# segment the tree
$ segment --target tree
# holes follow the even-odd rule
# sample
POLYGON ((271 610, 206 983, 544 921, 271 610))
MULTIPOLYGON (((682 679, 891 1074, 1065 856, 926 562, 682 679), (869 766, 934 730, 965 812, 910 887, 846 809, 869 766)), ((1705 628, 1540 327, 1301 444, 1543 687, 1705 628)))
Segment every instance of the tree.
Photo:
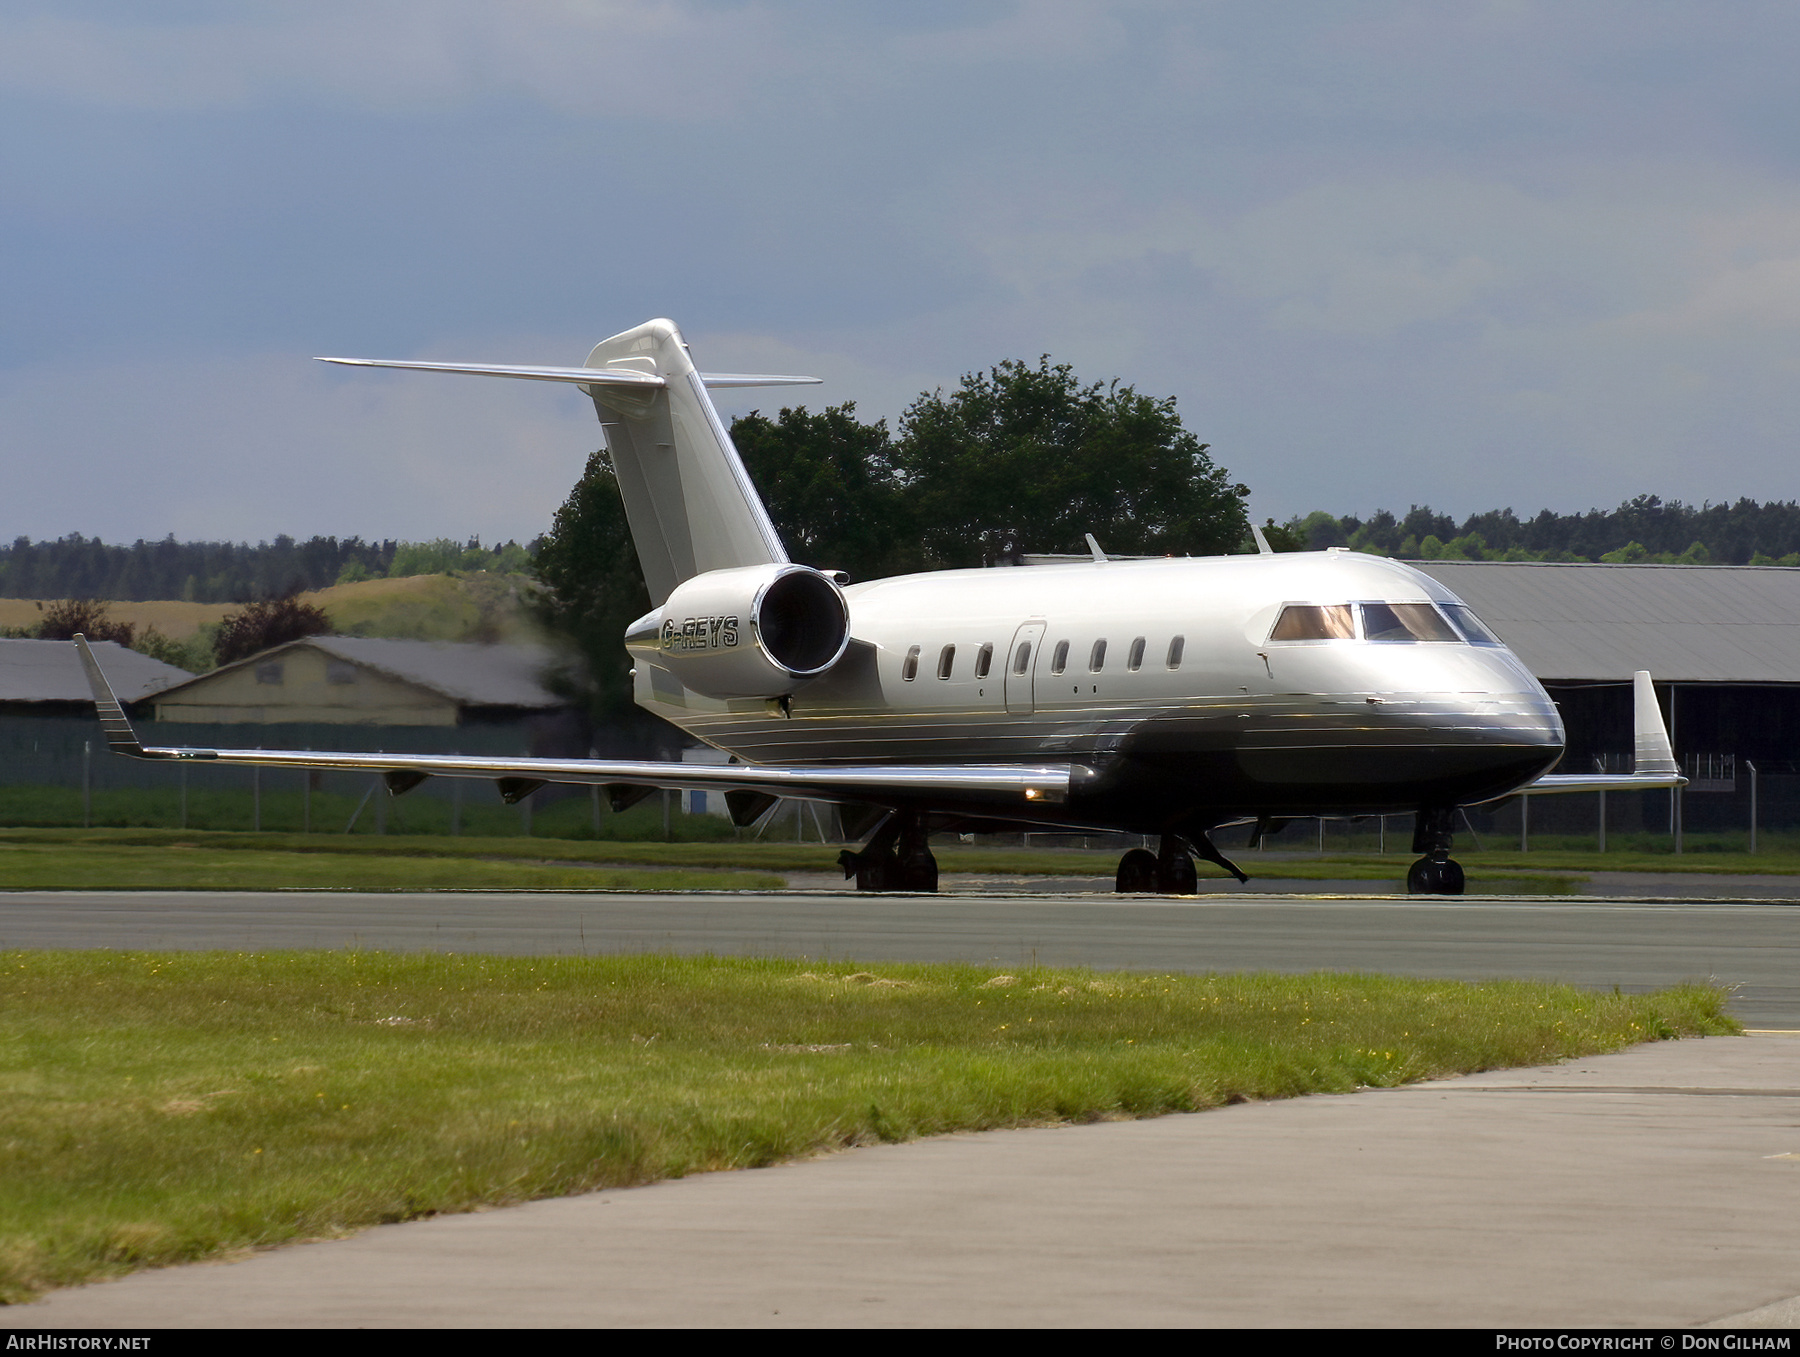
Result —
POLYGON ((1348 545, 1348 534, 1337 518, 1324 511, 1315 511, 1302 519, 1290 520, 1287 526, 1296 531, 1305 543, 1308 550, 1319 551, 1334 546, 1348 545))
MULTIPOLYGON (((1244 486, 1233 485, 1180 423, 1171 400, 1153 400, 1117 383, 1081 387, 1068 368, 1043 359, 1035 369, 1013 361, 965 380, 956 393, 924 395, 908 410, 900 438, 891 438, 884 422, 862 423, 849 404, 817 412, 785 407, 774 420, 757 411, 734 422, 730 433, 792 559, 866 580, 923 568, 980 564, 1022 549, 1080 549, 1087 531, 1119 554, 1227 551, 1248 539, 1244 486)), ((534 546, 537 617, 584 656, 588 671, 558 680, 615 737, 642 745, 673 741, 674 729, 634 708, 623 632, 651 607, 608 453, 595 452, 548 534, 534 546)))
POLYGON ((917 529, 923 565, 934 569, 994 563, 1024 549, 1078 551, 1091 531, 1107 551, 1125 554, 1204 554, 1230 551, 1248 536, 1247 487, 1232 483, 1180 421, 1173 398, 1153 399, 1117 382, 1081 386, 1068 365, 1052 364, 1046 355, 1035 367, 1014 360, 966 377, 954 392, 924 395, 902 415, 895 462, 917 529))
POLYGON ((111 620, 106 602, 96 599, 62 599, 43 610, 44 614, 35 630, 35 636, 40 639, 70 641, 78 632, 90 641, 113 641, 125 647, 132 646, 134 631, 132 624, 111 620))
POLYGON ((632 540, 609 454, 603 449, 591 455, 581 478, 555 516, 550 530, 535 546, 534 567, 540 586, 531 600, 534 611, 547 628, 569 640, 584 664, 551 675, 552 686, 585 703, 593 720, 607 731, 595 740, 612 746, 608 753, 647 753, 671 742, 673 728, 635 707, 632 700, 631 662, 622 640, 629 623, 650 610, 650 598, 632 540))
MULTIPOLYGON (((1303 531, 1293 522, 1278 526, 1271 517, 1266 519, 1262 530, 1264 539, 1274 553, 1283 553, 1305 551, 1311 549, 1303 531)), ((1248 549, 1257 550, 1252 538, 1248 549)))
POLYGON ((894 464, 895 451, 884 420, 868 425, 855 419, 853 402, 812 415, 804 408, 783 408, 774 422, 757 411, 733 421, 730 434, 792 559, 824 569, 843 569, 856 579, 878 578, 908 569, 906 513, 894 464))
POLYGON ((328 633, 333 629, 327 615, 316 606, 304 603, 294 594, 279 598, 254 601, 221 621, 215 640, 215 656, 219 665, 229 664, 273 647, 312 635, 328 633))

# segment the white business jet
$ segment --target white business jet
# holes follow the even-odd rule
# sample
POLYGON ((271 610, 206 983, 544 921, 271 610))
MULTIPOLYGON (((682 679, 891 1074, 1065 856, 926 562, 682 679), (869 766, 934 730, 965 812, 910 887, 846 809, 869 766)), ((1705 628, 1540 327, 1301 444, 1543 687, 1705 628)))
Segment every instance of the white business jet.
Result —
POLYGON ((808 383, 812 378, 700 374, 674 323, 657 319, 597 344, 583 366, 563 369, 325 358, 328 362, 572 383, 594 399, 654 609, 627 629, 637 703, 734 758, 730 764, 145 747, 127 720, 82 638, 77 640, 112 750, 135 758, 375 771, 397 796, 432 776, 492 778, 510 803, 551 782, 604 785, 619 809, 660 788, 724 791, 735 821, 747 825, 784 798, 836 803, 860 848, 840 859, 861 890, 936 890, 930 832, 1031 828, 1126 831, 1156 837, 1160 850, 1134 849, 1118 865, 1118 890, 1192 893, 1197 856, 1245 879, 1209 837, 1221 826, 1252 823, 1264 834, 1297 817, 1415 816, 1410 892, 1461 894, 1463 871, 1449 856, 1458 810, 1515 793, 1680 786, 1680 777, 1647 673, 1636 675, 1637 768, 1628 775, 1554 775, 1565 733, 1553 700, 1509 650, 1444 586, 1401 563, 1346 551, 1269 553, 1218 558, 1109 559, 1090 536, 1091 559, 1035 567, 956 570, 853 583, 840 572, 791 562, 710 398, 707 388, 808 383))

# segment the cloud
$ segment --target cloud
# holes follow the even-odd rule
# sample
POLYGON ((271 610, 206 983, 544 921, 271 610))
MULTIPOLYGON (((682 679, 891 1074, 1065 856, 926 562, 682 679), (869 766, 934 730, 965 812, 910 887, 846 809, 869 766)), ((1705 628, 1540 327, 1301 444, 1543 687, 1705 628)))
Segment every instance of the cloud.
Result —
POLYGON ((120 532, 528 534, 546 522, 595 438, 579 399, 491 384, 314 374, 300 357, 314 345, 491 361, 574 360, 597 335, 662 312, 682 322, 706 367, 812 371, 827 387, 735 395, 728 410, 855 402, 864 418, 895 418, 917 394, 1008 357, 1070 361, 1081 375, 1168 396, 1270 513, 1430 501, 1459 512, 1506 501, 1578 508, 1644 491, 1688 497, 1793 495, 1790 454, 1800 347, 1800 95, 1779 57, 1800 21, 1782 7, 1540 3, 1301 5, 1002 3, 926 6, 551 0, 146 6, 88 2, 0 14, 0 97, 33 135, 0 146, 0 246, 7 250, 0 351, 22 365, 0 381, 0 435, 24 462, 10 518, 35 536, 116 521, 120 532), (97 391, 88 375, 103 346, 135 358, 97 391), (130 486, 117 506, 50 474, 74 465, 80 483, 130 486), (281 476, 349 449, 292 494, 281 476), (310 482, 363 485, 368 494, 313 496, 310 482), (521 472, 497 488, 484 478, 496 458, 521 472))
POLYGON ((52 364, 16 371, 0 383, 0 432, 10 488, 0 511, 0 537, 54 537, 73 531, 115 542, 174 533, 184 540, 261 540, 280 533, 427 539, 441 536, 528 540, 545 529, 600 439, 591 405, 574 392, 550 384, 332 370, 298 354, 259 353, 230 358, 140 360, 99 373, 78 364, 52 364))
POLYGON ((300 6, 226 6, 197 17, 172 18, 131 5, 112 22, 51 9, 0 16, 0 89, 93 104, 161 110, 235 108, 300 99, 381 110, 439 105, 471 98, 521 98, 568 111, 605 114, 642 123, 721 117, 758 82, 785 65, 769 13, 757 7, 716 8, 673 0, 516 0, 503 7, 472 0, 316 0, 300 6))

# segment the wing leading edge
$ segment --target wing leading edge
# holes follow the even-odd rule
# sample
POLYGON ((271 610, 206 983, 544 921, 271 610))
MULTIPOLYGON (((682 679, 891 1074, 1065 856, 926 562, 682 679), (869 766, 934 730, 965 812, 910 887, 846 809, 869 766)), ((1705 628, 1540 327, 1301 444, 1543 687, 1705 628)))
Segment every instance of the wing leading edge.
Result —
POLYGON ((922 801, 998 811, 1027 805, 1064 803, 1076 773, 1074 765, 885 765, 820 767, 678 764, 654 761, 535 758, 498 759, 473 756, 147 746, 140 740, 83 636, 74 637, 111 751, 145 760, 181 760, 260 767, 287 767, 368 772, 384 776, 391 793, 400 794, 432 775, 494 780, 511 801, 546 783, 754 793, 773 798, 869 803, 895 809, 922 801))

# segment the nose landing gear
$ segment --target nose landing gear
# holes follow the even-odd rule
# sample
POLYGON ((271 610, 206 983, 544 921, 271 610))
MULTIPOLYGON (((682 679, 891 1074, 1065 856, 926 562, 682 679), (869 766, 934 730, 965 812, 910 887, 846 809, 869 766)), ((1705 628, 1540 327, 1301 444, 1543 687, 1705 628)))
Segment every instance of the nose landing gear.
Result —
POLYGON ((1453 843, 1454 808, 1439 808, 1420 809, 1416 817, 1413 850, 1424 855, 1410 867, 1407 876, 1408 894, 1463 895, 1465 886, 1463 867, 1448 857, 1453 843))

